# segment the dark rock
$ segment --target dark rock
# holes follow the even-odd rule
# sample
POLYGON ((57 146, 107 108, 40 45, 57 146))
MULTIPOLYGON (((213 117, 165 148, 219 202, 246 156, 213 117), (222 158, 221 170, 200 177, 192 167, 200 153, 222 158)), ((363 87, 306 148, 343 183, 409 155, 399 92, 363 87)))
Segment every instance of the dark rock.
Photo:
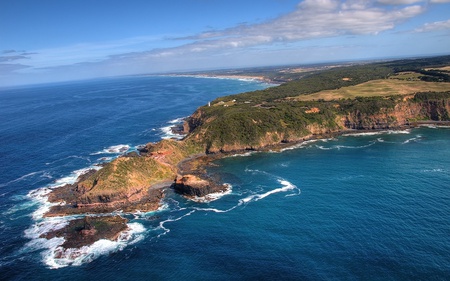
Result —
POLYGON ((88 246, 101 239, 115 240, 119 237, 120 233, 128 229, 127 224, 128 220, 119 216, 87 217, 70 221, 69 224, 61 229, 49 232, 40 236, 42 238, 51 239, 55 237, 64 237, 65 241, 61 246, 66 249, 71 248, 80 248, 84 246, 88 246))
POLYGON ((226 186, 220 184, 216 184, 215 182, 210 179, 206 180, 193 175, 186 175, 182 176, 178 176, 176 180, 172 187, 176 192, 185 196, 192 197, 202 197, 212 193, 224 191, 226 190, 226 186))

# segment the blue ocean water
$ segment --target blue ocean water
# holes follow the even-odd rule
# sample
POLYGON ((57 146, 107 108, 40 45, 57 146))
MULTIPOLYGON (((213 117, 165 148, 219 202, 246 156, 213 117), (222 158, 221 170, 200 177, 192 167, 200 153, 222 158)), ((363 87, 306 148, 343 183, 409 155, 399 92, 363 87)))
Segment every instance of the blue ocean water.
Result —
POLYGON ((220 175, 231 187, 230 191, 210 202, 190 201, 168 190, 162 209, 152 213, 122 214, 130 219, 131 231, 117 242, 104 241, 62 260, 54 259, 51 254, 60 241, 39 239, 39 234, 64 224, 67 219, 43 219, 41 215, 47 205, 44 196, 48 189, 74 180, 82 170, 132 150, 138 145, 170 136, 166 128, 178 119, 189 115, 198 107, 219 96, 264 88, 269 85, 253 81, 176 77, 130 77, 7 89, 0 91, 0 280, 124 280, 438 280, 450 280, 450 128, 426 128, 355 135, 305 143, 293 149, 270 153, 256 153, 222 159, 208 171, 220 175))

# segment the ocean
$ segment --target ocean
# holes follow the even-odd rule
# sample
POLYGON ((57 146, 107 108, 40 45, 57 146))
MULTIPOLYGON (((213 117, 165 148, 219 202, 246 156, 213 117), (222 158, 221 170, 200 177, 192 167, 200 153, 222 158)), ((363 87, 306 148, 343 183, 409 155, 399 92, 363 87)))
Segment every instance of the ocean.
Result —
POLYGON ((216 79, 188 77, 137 76, 0 89, 0 280, 296 280, 450 280, 450 128, 432 126, 407 130, 376 132, 340 136, 332 139, 310 141, 280 152, 249 153, 220 159, 208 171, 220 176, 231 188, 227 193, 215 196, 212 201, 185 199, 168 189, 160 210, 151 213, 120 214, 129 219, 130 230, 115 241, 99 241, 62 259, 55 259, 51 253, 63 242, 58 238, 47 240, 39 238, 39 234, 65 225, 70 218, 45 219, 41 216, 49 206, 45 196, 51 189, 73 181, 85 170, 136 149, 139 145, 173 137, 169 128, 217 97, 265 88, 272 85, 250 80, 216 79))

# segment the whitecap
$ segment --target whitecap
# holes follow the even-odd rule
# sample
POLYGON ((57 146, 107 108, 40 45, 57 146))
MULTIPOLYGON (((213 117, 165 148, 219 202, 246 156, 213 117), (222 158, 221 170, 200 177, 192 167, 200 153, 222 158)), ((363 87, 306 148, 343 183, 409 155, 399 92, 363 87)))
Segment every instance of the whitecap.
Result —
POLYGON ((331 150, 335 148, 337 147, 332 146, 334 147, 326 147, 318 145, 316 145, 316 148, 323 150, 331 150))
POLYGON ((232 186, 229 184, 223 184, 227 187, 226 188, 224 191, 214 192, 216 193, 211 193, 201 197, 196 196, 194 197, 188 197, 189 200, 200 203, 207 203, 218 200, 224 196, 232 193, 232 186))
POLYGON ((55 180, 55 182, 48 187, 54 188, 66 185, 67 184, 71 184, 75 183, 78 178, 82 175, 90 171, 91 170, 97 170, 101 169, 101 167, 96 165, 93 165, 86 168, 81 169, 73 171, 72 173, 65 177, 55 180))
POLYGON ((165 126, 159 129, 162 133, 161 139, 183 139, 184 137, 185 136, 181 134, 177 134, 173 132, 172 128, 182 125, 187 117, 181 117, 169 121, 167 122, 168 126, 165 126))
POLYGON ((353 137, 364 136, 370 136, 386 134, 410 134, 412 130, 408 129, 404 129, 406 130, 386 130, 369 132, 365 132, 351 133, 344 134, 341 136, 349 136, 353 137))
POLYGON ((322 146, 318 145, 316 145, 317 148, 323 150, 329 150, 338 149, 336 150, 345 149, 355 149, 366 148, 371 146, 375 144, 376 143, 375 141, 371 141, 369 144, 360 146, 353 146, 337 145, 329 147, 322 146))
MULTIPOLYGON (((46 218, 45 220, 38 222, 34 223, 31 227, 24 231, 25 237, 31 239, 38 239, 40 236, 49 232, 57 230, 67 226, 70 221, 70 219, 66 217, 53 217, 51 218, 46 218)), ((29 242, 32 243, 34 242, 29 242)))
POLYGON ((34 220, 38 220, 42 219, 44 214, 48 212, 52 206, 63 205, 66 202, 52 203, 48 201, 48 197, 49 193, 51 193, 53 189, 63 186, 67 184, 71 184, 75 183, 78 178, 85 173, 93 169, 98 170, 102 168, 94 165, 89 167, 77 170, 76 170, 69 175, 56 180, 55 182, 45 187, 44 187, 30 191, 26 196, 31 199, 35 204, 39 205, 38 209, 33 212, 32 216, 34 220))
POLYGON ((432 172, 430 173, 439 173, 446 172, 446 170, 440 168, 436 168, 434 169, 430 169, 422 170, 422 172, 428 173, 432 172))
POLYGON ((160 229, 163 230, 163 233, 158 234, 156 237, 156 238, 160 238, 161 236, 165 235, 170 232, 170 229, 164 226, 166 223, 173 222, 183 219, 185 217, 189 216, 197 210, 191 210, 191 211, 179 217, 174 219, 175 218, 169 218, 159 223, 159 227, 156 229, 160 229))
POLYGON ((257 152, 255 151, 247 151, 249 152, 242 153, 238 153, 227 156, 228 157, 248 157, 254 154, 255 153, 257 152))
POLYGON ((97 152, 93 153, 89 154, 91 155, 108 154, 123 154, 129 151, 130 147, 128 144, 120 144, 118 145, 114 145, 97 152))
POLYGON ((189 117, 179 117, 181 118, 177 118, 172 120, 167 123, 171 124, 182 124, 185 120, 185 119, 189 117))
POLYGON ((278 183, 282 184, 282 187, 271 190, 262 194, 254 194, 247 197, 239 200, 239 204, 246 204, 252 201, 257 201, 266 198, 266 197, 276 193, 285 192, 292 190, 297 190, 298 192, 296 195, 300 194, 300 189, 299 191, 298 187, 286 180, 282 179, 278 179, 278 183))
POLYGON ((38 174, 42 173, 46 174, 42 171, 35 171, 37 172, 32 172, 10 181, 6 183, 0 184, 0 187, 4 187, 9 185, 10 184, 24 180, 30 177, 34 176, 38 174))
POLYGON ((176 134, 172 132, 173 125, 169 125, 171 126, 168 126, 160 128, 163 134, 164 135, 160 137, 163 139, 180 139, 184 138, 184 135, 176 134))
POLYGON ((68 266, 77 266, 88 263, 102 255, 118 251, 123 249, 128 245, 136 243, 144 239, 145 227, 141 224, 136 222, 127 224, 128 228, 120 234, 116 241, 104 239, 99 240, 91 245, 78 248, 73 248, 65 249, 61 247, 65 240, 63 237, 56 237, 51 239, 39 238, 41 234, 64 227, 68 222, 68 220, 60 219, 46 221, 37 226, 31 228, 26 232, 26 236, 33 239, 24 246, 27 251, 46 249, 42 254, 43 262, 49 267, 55 269, 68 266))
POLYGON ((416 142, 421 139, 422 136, 421 135, 417 135, 417 136, 406 140, 401 144, 407 144, 411 142, 416 142))
MULTIPOLYGON (((305 147, 310 144, 320 141, 322 140, 320 139, 314 139, 310 140, 304 141, 303 142, 287 147, 280 150, 280 152, 289 151, 287 150, 292 150, 305 147)), ((330 139, 324 139, 321 141, 326 140, 332 140, 330 139)))

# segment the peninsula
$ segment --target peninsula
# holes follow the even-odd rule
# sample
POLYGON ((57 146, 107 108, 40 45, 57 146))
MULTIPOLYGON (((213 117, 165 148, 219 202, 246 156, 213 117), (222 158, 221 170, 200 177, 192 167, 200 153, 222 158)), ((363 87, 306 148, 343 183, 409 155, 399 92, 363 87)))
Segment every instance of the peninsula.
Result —
MULTIPOLYGON (((62 248, 77 248, 91 244, 99 239, 116 239, 119 234, 126 229, 126 220, 109 214, 118 210, 125 212, 153 211, 159 208, 166 189, 171 188, 188 198, 202 197, 211 193, 224 192, 227 187, 207 171, 207 165, 214 160, 229 154, 253 151, 275 150, 307 140, 363 130, 381 130, 414 127, 427 122, 448 123, 450 119, 450 56, 348 65, 311 71, 292 71, 280 86, 219 98, 199 108, 185 121, 182 132, 186 136, 181 140, 163 140, 157 143, 148 143, 136 152, 130 153, 105 164, 100 170, 93 170, 81 176, 76 183, 53 190, 47 199, 54 204, 45 216, 81 215, 85 217, 72 222, 62 229, 42 235, 47 238, 64 236, 66 240, 62 248)), ((253 73, 237 73, 242 76, 257 76, 253 73)), ((278 76, 258 73, 268 79, 278 76)), ((286 75, 287 71, 279 73, 286 75)))

